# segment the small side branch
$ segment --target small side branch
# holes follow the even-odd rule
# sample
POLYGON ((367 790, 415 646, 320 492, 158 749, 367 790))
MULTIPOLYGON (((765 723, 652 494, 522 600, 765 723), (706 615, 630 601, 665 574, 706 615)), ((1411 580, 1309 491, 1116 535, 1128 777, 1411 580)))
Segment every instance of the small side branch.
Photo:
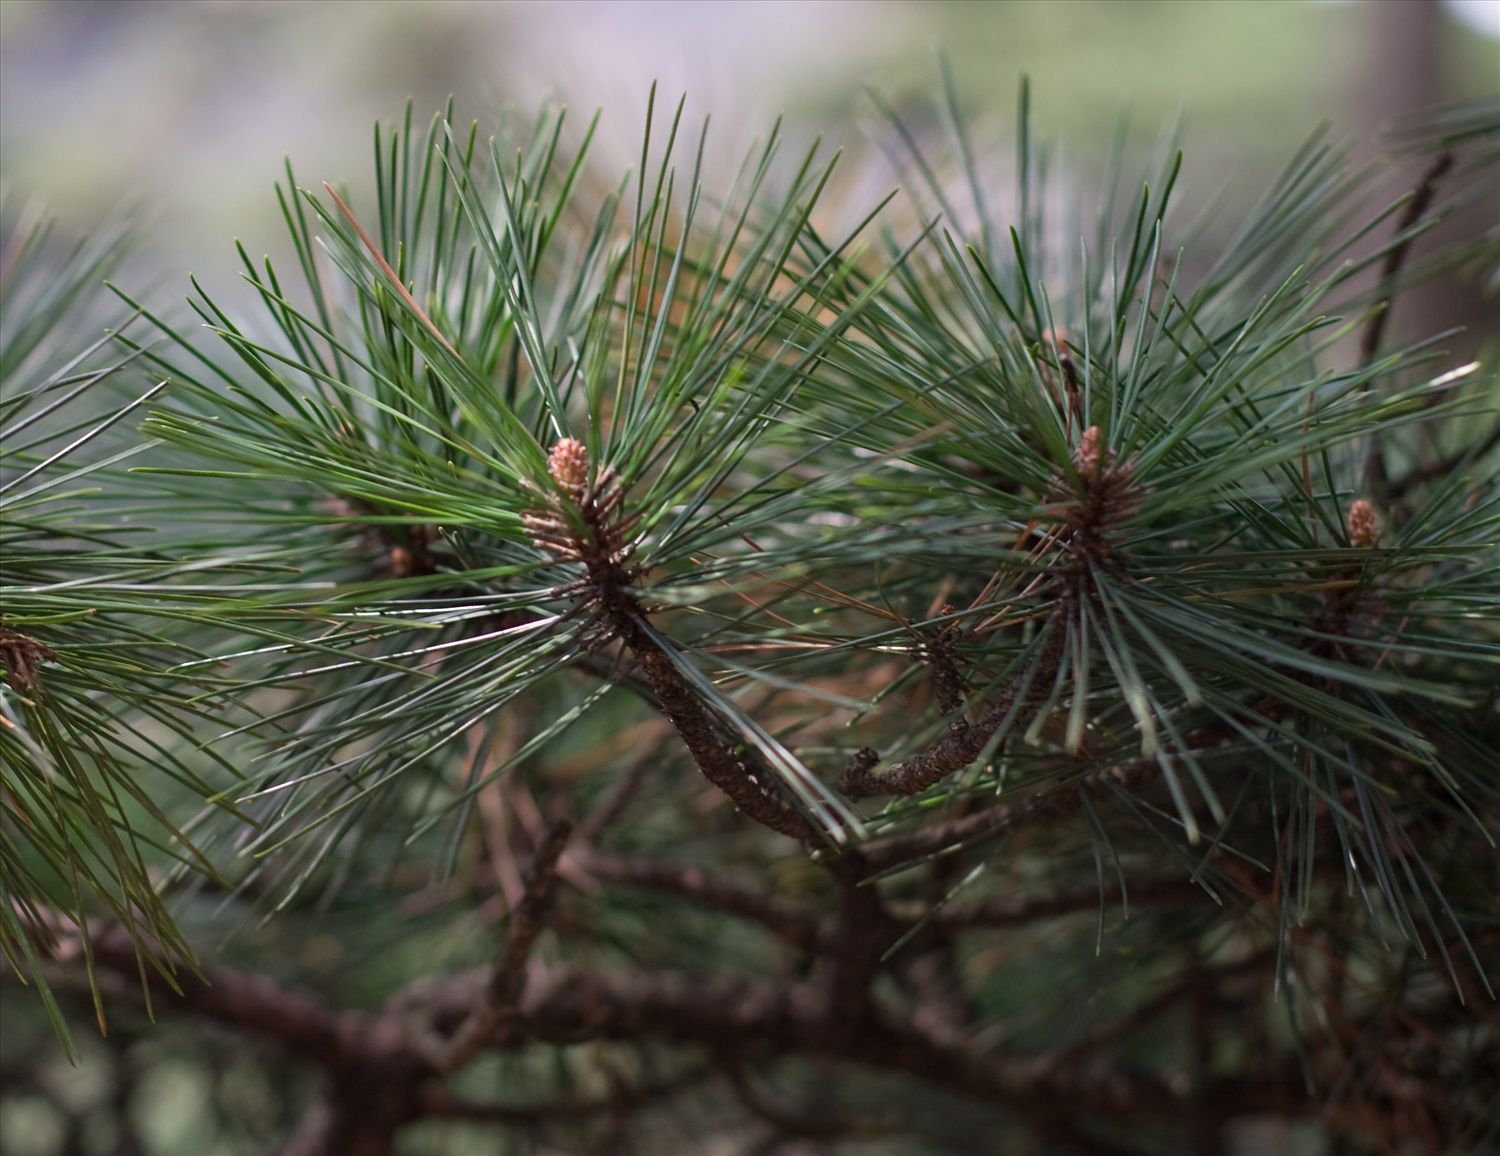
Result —
POLYGON ((1034 821, 1046 815, 1060 817, 1078 810, 1077 792, 1059 791, 1015 804, 998 804, 978 813, 935 824, 911 833, 895 835, 873 840, 860 848, 866 870, 873 874, 958 849, 995 836, 1011 827, 1034 821))
POLYGON ((505 1026, 514 1017, 524 984, 526 963, 535 940, 544 927, 554 891, 559 860, 572 830, 571 822, 561 821, 551 826, 537 851, 525 893, 513 913, 503 946, 491 971, 482 1002, 456 1030, 444 1050, 430 1058, 434 1067, 443 1072, 453 1072, 463 1067, 488 1043, 503 1035, 505 1026))
MULTIPOLYGON (((1021 1056, 938 1041, 895 1013, 876 1009, 855 1033, 830 1032, 821 1011, 825 993, 818 984, 741 980, 715 975, 672 973, 594 973, 578 970, 526 1000, 523 1022, 528 1039, 550 1042, 575 1042, 588 1039, 645 1039, 700 1044, 712 1049, 748 1050, 768 1044, 806 1056, 847 1061, 878 1070, 903 1072, 948 1089, 1027 1108, 1041 1101, 1067 1100, 1078 1111, 1105 1115, 1178 1114, 1183 1100, 1163 1079, 1106 1063, 1071 1069, 1055 1069, 1042 1057, 1021 1056)), ((1246 1096, 1249 1105, 1263 1102, 1260 1097, 1246 1096)))
POLYGON ((885 794, 915 795, 976 760, 1004 725, 1009 730, 1029 719, 1033 706, 1028 700, 1033 687, 1046 687, 1056 676, 1066 634, 1065 619, 1070 602, 1063 598, 1050 616, 1041 650, 986 709, 977 724, 959 718, 951 724, 948 732, 924 752, 878 772, 878 754, 866 747, 851 757, 836 786, 845 795, 856 798, 885 794))
MULTIPOLYGON (((1057 586, 1054 603, 1031 657, 975 724, 960 716, 949 724, 948 733, 915 757, 877 773, 878 753, 862 748, 848 761, 837 787, 852 798, 884 794, 914 795, 974 762, 991 743, 1030 718, 1060 672, 1070 630, 1083 600, 1092 596, 1092 572, 1114 554, 1112 531, 1137 513, 1144 489, 1135 482, 1132 465, 1118 460, 1098 425, 1082 430, 1072 455, 1073 471, 1056 470, 1046 501, 1061 515, 1061 524, 1050 540, 1060 562, 1052 570, 1057 586)), ((952 702, 957 696, 951 664, 951 641, 935 648, 940 694, 952 702)))
POLYGON ((821 945, 818 919, 811 914, 780 898, 714 878, 702 870, 661 861, 591 851, 580 857, 577 862, 586 872, 603 879, 687 898, 724 913, 759 923, 788 943, 810 952, 819 950, 821 945))
POLYGON ((1174 1005, 1191 997, 1206 986, 1262 971, 1275 960, 1275 952, 1259 951, 1243 961, 1212 969, 1203 975, 1195 971, 1184 979, 1137 1006, 1133 1011, 1108 1022, 1052 1053, 1045 1060, 1049 1071, 1062 1072, 1087 1066, 1079 1062, 1081 1057, 1093 1054, 1108 1046, 1125 1039, 1155 1023, 1174 1005))
MULTIPOLYGON (((1369 365, 1375 360, 1389 319, 1393 301, 1398 289, 1397 280, 1415 238, 1409 236, 1397 244, 1386 254, 1380 277, 1379 300, 1361 335, 1360 365, 1369 365)), ((1413 193, 1397 225, 1397 236, 1408 233, 1428 210, 1435 195, 1437 184, 1453 165, 1454 158, 1451 152, 1445 152, 1436 158, 1413 193)), ((1365 462, 1365 484, 1370 493, 1379 494, 1386 490, 1388 483, 1385 469, 1381 438, 1377 430, 1371 434, 1365 462)))
MULTIPOLYGON (((359 1013, 339 1013, 314 994, 286 989, 268 976, 208 965, 195 973, 180 971, 170 980, 159 970, 142 966, 137 943, 122 925, 111 923, 91 926, 86 944, 82 931, 58 935, 51 955, 69 971, 90 956, 101 981, 113 975, 121 981, 110 995, 145 1003, 155 1010, 179 1010, 271 1040, 306 1059, 327 1066, 343 1062, 349 1053, 350 1024, 359 1019, 359 1013)), ((60 929, 64 921, 54 917, 47 922, 60 929)))
POLYGON ((1460 451, 1420 466, 1414 466, 1399 478, 1389 481, 1379 495, 1383 502, 1392 503, 1402 501, 1415 487, 1434 480, 1447 478, 1467 460, 1477 462, 1481 460, 1500 444, 1500 421, 1496 421, 1478 440, 1476 444, 1460 451))
MULTIPOLYGON (((1407 237, 1388 252, 1382 265, 1380 280, 1380 299, 1375 313, 1369 318, 1362 335, 1360 351, 1361 364, 1367 365, 1375 359, 1389 318, 1391 303, 1397 289, 1396 281, 1410 251, 1414 237, 1407 237)), ((1398 222, 1396 232, 1398 236, 1411 230, 1428 210, 1435 195, 1438 182, 1453 167, 1454 157, 1450 152, 1444 152, 1435 159, 1412 194, 1398 222)))
POLYGON ((863 844, 859 849, 867 872, 873 874, 958 850, 992 838, 1014 827, 1043 822, 1054 822, 1071 817, 1082 807, 1083 791, 1096 788, 1106 775, 1110 783, 1125 788, 1141 783, 1159 772, 1155 758, 1144 758, 1130 764, 1114 767, 1059 786, 1023 801, 997 804, 975 814, 961 816, 906 834, 892 835, 863 844))

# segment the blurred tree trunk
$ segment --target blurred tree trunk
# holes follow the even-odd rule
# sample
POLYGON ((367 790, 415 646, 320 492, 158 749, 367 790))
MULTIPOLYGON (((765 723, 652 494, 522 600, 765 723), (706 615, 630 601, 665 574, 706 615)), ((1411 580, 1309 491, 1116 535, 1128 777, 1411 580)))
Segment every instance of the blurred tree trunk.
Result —
MULTIPOLYGON (((1371 156, 1380 150, 1381 132, 1393 119, 1455 98, 1445 76, 1445 64, 1453 31, 1441 0, 1366 0, 1363 6, 1371 23, 1366 69, 1358 88, 1354 122, 1371 156)), ((1468 330, 1445 343, 1458 360, 1469 361, 1492 326, 1493 302, 1486 302, 1479 286, 1450 272, 1402 295, 1400 306, 1388 324, 1384 344, 1387 349, 1416 332, 1432 333, 1459 326, 1468 330)), ((1408 268, 1438 247, 1473 238, 1490 224, 1482 205, 1454 215, 1419 240, 1408 257, 1408 268)), ((1419 170, 1410 173, 1412 188, 1422 178, 1419 170)), ((1383 244, 1388 237, 1379 235, 1371 243, 1383 244)), ((1491 217, 1495 208, 1493 200, 1488 205, 1491 217)))
POLYGON ((1445 99, 1442 70, 1444 12, 1440 0, 1382 0, 1364 5, 1374 19, 1374 42, 1362 105, 1372 118, 1373 129, 1389 118, 1437 103, 1445 99))

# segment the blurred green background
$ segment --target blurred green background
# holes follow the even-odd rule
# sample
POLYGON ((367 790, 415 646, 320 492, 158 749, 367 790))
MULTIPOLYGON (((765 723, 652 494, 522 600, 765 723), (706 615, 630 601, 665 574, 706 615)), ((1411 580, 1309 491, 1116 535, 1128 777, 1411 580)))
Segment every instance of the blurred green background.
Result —
POLYGON ((0 0, 0 167, 12 202, 36 195, 79 229, 126 201, 143 208, 151 263, 180 285, 186 268, 216 281, 236 267, 230 238, 279 257, 274 182, 289 155, 303 184, 348 182, 357 192, 368 174, 371 122, 397 120, 409 96, 421 123, 452 93, 461 119, 489 120, 502 106, 526 112, 551 95, 584 112, 606 109, 598 156, 609 173, 634 160, 650 81, 671 101, 687 92, 691 120, 713 111, 712 159, 728 164, 783 111, 794 130, 850 143, 872 108, 862 89, 868 83, 904 109, 926 102, 936 83, 932 46, 946 46, 965 102, 1002 137, 1012 124, 1018 76, 1031 76, 1037 120, 1083 157, 1106 141, 1127 98, 1144 144, 1163 120, 1184 107, 1189 117, 1188 201, 1230 178, 1251 188, 1321 121, 1363 136, 1392 113, 1444 99, 1500 90, 1500 2, 1417 0, 1025 0, 978 2, 843 0, 676 2, 605 0, 481 2, 203 0, 0 0))

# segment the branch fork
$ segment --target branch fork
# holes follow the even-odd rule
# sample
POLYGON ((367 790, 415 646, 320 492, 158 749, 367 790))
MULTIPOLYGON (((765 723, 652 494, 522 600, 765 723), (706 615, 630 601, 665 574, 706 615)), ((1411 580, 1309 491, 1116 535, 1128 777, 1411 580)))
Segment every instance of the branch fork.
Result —
MULTIPOLYGON (((1113 554, 1110 530, 1138 513, 1142 488, 1135 483, 1133 468, 1105 446, 1101 428, 1092 425, 1082 432, 1072 457, 1077 484, 1059 469, 1048 493, 1047 504, 1061 507, 1062 526, 1052 538, 1064 559, 1055 570, 1061 587, 1046 623, 1040 648, 983 712, 977 723, 958 715, 946 733, 924 752, 878 772, 879 754, 866 746, 849 759, 836 786, 849 797, 918 793, 973 762, 1000 733, 1009 733, 1038 710, 1035 698, 1057 678, 1070 628, 1083 598, 1090 596, 1090 572, 1113 554)), ((957 624, 944 627, 922 650, 932 667, 940 706, 946 714, 963 707, 962 686, 951 658, 957 624)))

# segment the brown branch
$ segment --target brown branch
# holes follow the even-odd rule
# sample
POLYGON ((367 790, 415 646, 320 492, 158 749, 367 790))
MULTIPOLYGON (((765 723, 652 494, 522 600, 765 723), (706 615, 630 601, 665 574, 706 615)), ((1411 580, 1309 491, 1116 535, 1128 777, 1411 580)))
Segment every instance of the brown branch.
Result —
POLYGON ((572 830, 571 822, 561 821, 551 826, 535 855, 523 897, 511 915, 504 943, 491 971, 481 1005, 475 1008, 443 1048, 426 1057, 439 1072, 453 1072, 467 1064, 485 1044, 504 1039, 524 985, 526 963, 536 938, 544 928, 556 882, 558 863, 572 830))
POLYGON ((800 840, 817 839, 817 832, 796 808, 778 795, 721 741, 713 718, 685 682, 668 655, 651 636, 634 601, 622 591, 615 591, 620 601, 607 610, 613 629, 637 658, 661 705, 704 777, 731 799, 744 815, 776 831, 800 840))
MULTIPOLYGON (((573 861, 580 870, 604 880, 643 888, 688 899, 727 914, 758 923, 786 942, 812 954, 833 951, 839 939, 838 917, 823 920, 785 900, 714 877, 700 869, 657 860, 592 851, 569 854, 564 862, 573 861)), ((929 905, 918 901, 891 901, 886 907, 893 929, 880 951, 900 932, 901 927, 925 918, 933 932, 944 936, 961 931, 1013 926, 1098 908, 1100 900, 1098 888, 1092 886, 1048 895, 1017 897, 996 897, 944 908, 928 917, 929 905)), ((1141 907, 1191 905, 1210 898, 1201 886, 1187 880, 1147 880, 1128 884, 1128 904, 1141 907)), ((877 842, 867 846, 882 856, 891 849, 877 842)))
MULTIPOLYGON (((1361 366, 1368 366, 1375 361, 1391 312, 1400 272, 1416 236, 1407 236, 1388 251, 1382 266, 1379 287, 1380 299, 1362 334, 1359 356, 1361 366)), ((1398 237, 1411 231, 1432 202, 1438 181, 1452 168, 1454 158, 1451 152, 1444 152, 1435 159, 1412 194, 1398 222, 1396 232, 1398 237)), ((1365 485, 1370 493, 1381 494, 1388 486, 1381 440, 1377 429, 1371 433, 1365 461, 1365 485)))
POLYGON ((900 928, 887 912, 878 887, 860 885, 868 872, 861 850, 854 849, 827 865, 838 889, 838 906, 826 937, 827 949, 817 974, 823 993, 824 1019, 830 1031, 845 1036, 854 1035, 873 1011, 872 987, 885 950, 900 934, 900 928))
MULTIPOLYGON (((476 791, 474 796, 483 843, 495 885, 507 911, 514 908, 526 894, 520 859, 509 835, 507 785, 514 781, 512 775, 496 778, 476 791)), ((528 738, 518 711, 508 711, 501 714, 490 729, 474 728, 469 735, 469 757, 471 762, 489 747, 486 759, 490 767, 503 766, 528 738)))
POLYGON ((687 898, 727 914, 759 923, 788 943, 810 952, 820 951, 823 942, 816 916, 783 899, 712 877, 701 869, 658 860, 620 855, 589 850, 576 856, 577 865, 588 873, 603 879, 687 898))
MULTIPOLYGON (((863 747, 848 761, 837 787, 852 798, 884 794, 915 794, 973 763, 996 739, 1030 718, 1059 674, 1070 631, 1085 599, 1093 597, 1093 572, 1114 554, 1112 529, 1136 515, 1144 489, 1135 483, 1132 465, 1118 461, 1098 425, 1082 430, 1072 455, 1072 470, 1057 469, 1045 501, 1061 518, 1057 531, 1043 539, 1056 551, 1057 563, 1037 577, 1054 580, 1058 587, 1041 637, 1033 642, 1033 655, 974 724, 961 716, 950 722, 947 733, 918 755, 877 774, 878 753, 863 747)), ((950 682, 945 695, 951 699, 956 693, 950 682)), ((939 668, 940 686, 948 678, 939 668)))
MULTIPOLYGON (((997 804, 973 814, 967 814, 910 832, 875 839, 859 847, 872 874, 944 854, 949 854, 996 836, 1014 827, 1069 818, 1081 808, 1080 790, 1096 789, 1105 783, 1117 789, 1140 786, 1159 773, 1160 763, 1154 756, 1143 755, 1048 789, 1024 801, 997 804)), ((1188 733, 1184 749, 1202 750, 1234 740, 1239 733, 1220 717, 1188 733)), ((1263 713, 1277 704, 1264 699, 1255 709, 1263 713)))
POLYGON ((723 976, 674 973, 596 973, 576 971, 564 976, 526 1005, 523 1015, 523 1034, 538 1042, 565 1043, 596 1039, 652 1039, 696 1043, 717 1049, 769 1044, 791 1053, 828 1058, 916 1076, 933 1084, 1025 1109, 1043 1101, 1067 1100, 1077 1111, 1113 1115, 1141 1112, 1172 1115, 1182 1110, 1183 1098, 1164 1081, 1150 1075, 1102 1064, 1056 1069, 1040 1058, 1016 1056, 938 1042, 912 1024, 875 1009, 853 1034, 829 1031, 824 1014, 824 994, 819 984, 734 979, 723 976))
POLYGON ((877 773, 878 755, 867 747, 853 755, 836 784, 838 790, 853 798, 885 794, 913 795, 975 761, 1004 725, 1008 732, 1028 719, 1033 706, 1026 700, 1034 687, 1046 687, 1056 675, 1066 635, 1065 622, 1072 601, 1066 597, 1059 600, 1047 624, 1048 635, 1039 652, 987 707, 978 722, 970 723, 960 717, 950 722, 948 732, 922 753, 877 773))
POLYGON ((1494 422, 1477 445, 1421 466, 1414 466, 1399 478, 1388 482, 1378 494, 1382 502, 1389 503, 1400 501, 1416 486, 1437 478, 1446 478, 1467 459, 1478 462, 1500 444, 1500 422, 1494 422))
MULTIPOLYGON (((1096 885, 1047 895, 990 898, 944 908, 932 915, 928 925, 944 933, 973 929, 989 929, 1027 924, 1037 920, 1067 915, 1099 908, 1100 892, 1096 885)), ((1211 899, 1203 887, 1188 880, 1151 880, 1128 883, 1126 895, 1130 906, 1186 906, 1211 899)), ((910 902, 891 905, 892 915, 913 922, 924 916, 924 904, 910 902)))
POLYGON ((710 1068, 698 1067, 656 1083, 620 1088, 605 1099, 563 1098, 539 1101, 524 1105, 506 1105, 476 1102, 452 1095, 447 1089, 436 1083, 425 1085, 422 1096, 423 1116, 504 1124, 524 1128, 539 1128, 553 1121, 572 1122, 581 1116, 606 1114, 639 1107, 671 1096, 703 1082, 713 1074, 710 1068))
MULTIPOLYGON (((63 968, 82 965, 89 952, 101 980, 113 973, 123 981, 110 993, 159 1008, 180 1010, 269 1039, 316 1063, 337 1063, 345 1056, 351 1029, 360 1013, 339 1013, 316 995, 284 989, 268 976, 212 966, 201 966, 196 974, 181 972, 169 978, 151 967, 142 968, 136 940, 118 923, 91 927, 87 947, 81 932, 58 936, 52 955, 63 968)), ((88 980, 65 971, 64 985, 87 987, 88 980)))
MULTIPOLYGON (((1380 275, 1380 301, 1376 311, 1367 322, 1361 339, 1360 361, 1363 366, 1374 361, 1389 318, 1390 308, 1396 289, 1396 281, 1416 236, 1408 236, 1387 251, 1380 275)), ((1412 229, 1431 205, 1439 181, 1454 165, 1452 152, 1444 152, 1435 159, 1412 194, 1397 224, 1396 233, 1398 237, 1412 229)))
MULTIPOLYGON (((934 906, 947 901, 965 868, 957 856, 946 856, 931 860, 923 874, 920 903, 909 904, 887 901, 886 910, 896 922, 907 926, 901 948, 888 958, 888 967, 912 1000, 910 1015, 918 1028, 939 1039, 959 1041, 973 1036, 978 1019, 953 936, 928 918, 934 906)), ((974 808, 976 800, 962 800, 955 809, 960 815, 974 808)))
MULTIPOLYGON (((769 1046, 788 1053, 912 1075, 929 1083, 1034 1114, 1038 1105, 1067 1103, 1074 1112, 1107 1116, 1146 1114, 1178 1119, 1185 1106, 1184 1092, 1169 1081, 1106 1062, 1059 1063, 1057 1054, 1011 1055, 938 1035, 872 1004, 844 1031, 830 1030, 826 988, 818 981, 743 980, 720 975, 632 972, 601 974, 574 969, 522 991, 515 978, 515 959, 525 959, 516 933, 494 969, 409 986, 378 1013, 331 1011, 322 1001, 228 969, 212 969, 212 986, 189 977, 179 1000, 162 993, 162 1002, 279 1041, 291 1051, 321 1064, 330 1075, 327 1092, 287 1150, 298 1153, 388 1153, 397 1127, 441 1108, 441 1094, 431 1089, 432 1066, 420 1054, 404 1024, 417 1009, 435 1024, 460 1024, 456 1040, 474 1020, 476 1003, 493 1008, 495 994, 513 999, 514 1013, 503 1040, 491 1032, 479 1041, 482 1047, 528 1043, 561 1046, 593 1039, 693 1043, 717 1052, 769 1046)), ((1240 1112, 1284 1108, 1279 1082, 1238 1081, 1214 1089, 1240 1112)), ((110 929, 97 935, 99 965, 125 979, 136 972, 133 949, 124 933, 110 929)), ((554 865, 561 846, 544 848, 554 865)), ((539 901, 544 888, 534 885, 530 893, 539 901)))
MULTIPOLYGON (((324 1092, 284 1149, 283 1156, 389 1156, 397 1128, 418 1115, 417 1091, 431 1072, 409 1049, 400 1021, 392 1016, 358 1011, 335 1011, 316 995, 284 989, 268 976, 209 966, 177 978, 175 987, 159 972, 147 970, 144 989, 135 944, 123 927, 110 925, 91 930, 89 946, 100 985, 111 997, 151 1003, 154 1014, 162 1010, 182 1011, 270 1040, 292 1054, 320 1066, 324 1075, 324 1092)), ((85 948, 81 932, 59 939, 54 955, 63 964, 82 962, 85 948)), ((62 975, 58 985, 86 989, 88 981, 75 973, 62 975)))
MULTIPOLYGON (((930 636, 917 647, 918 656, 930 667, 940 711, 945 715, 955 714, 963 709, 966 701, 966 687, 955 661, 954 652, 962 637, 962 627, 957 621, 950 621, 930 632, 930 636)), ((939 617, 950 618, 957 612, 952 605, 945 604, 938 609, 939 617)))
POLYGON ((950 1045, 959 1045, 973 1036, 976 1018, 975 1012, 952 941, 943 936, 941 929, 929 924, 923 930, 919 939, 905 945, 890 961, 890 967, 911 998, 910 1016, 914 1025, 930 1037, 950 1045))

